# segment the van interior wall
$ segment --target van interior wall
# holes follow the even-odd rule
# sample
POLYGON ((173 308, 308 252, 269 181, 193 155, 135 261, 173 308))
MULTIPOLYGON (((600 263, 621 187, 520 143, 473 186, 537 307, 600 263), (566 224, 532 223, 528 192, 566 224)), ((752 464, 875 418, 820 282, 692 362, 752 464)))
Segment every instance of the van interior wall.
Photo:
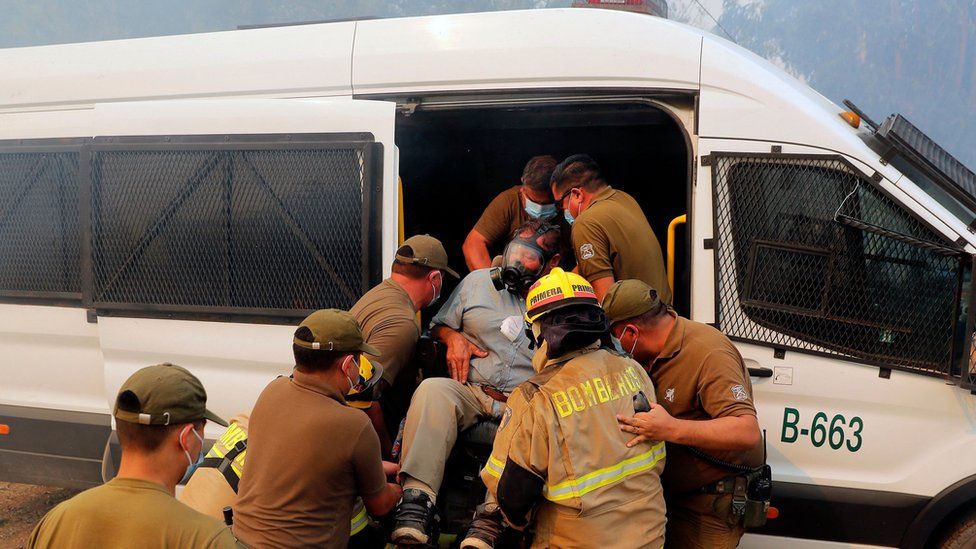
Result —
MULTIPOLYGON (((404 187, 405 235, 430 234, 442 240, 448 252, 452 267, 463 276, 467 271, 460 246, 490 201, 500 192, 519 183, 523 167, 531 157, 548 153, 560 160, 574 153, 588 153, 598 162, 610 184, 631 194, 641 205, 665 253, 668 222, 687 211, 688 153, 684 136, 670 116, 654 108, 637 105, 517 109, 479 109, 419 112, 397 119, 396 142, 400 152, 399 171, 404 187)), ((688 312, 688 269, 683 228, 678 230, 675 305, 682 315, 688 312)), ((448 279, 442 294, 446 297, 456 284, 448 279)), ((433 314, 427 311, 425 321, 433 314)))

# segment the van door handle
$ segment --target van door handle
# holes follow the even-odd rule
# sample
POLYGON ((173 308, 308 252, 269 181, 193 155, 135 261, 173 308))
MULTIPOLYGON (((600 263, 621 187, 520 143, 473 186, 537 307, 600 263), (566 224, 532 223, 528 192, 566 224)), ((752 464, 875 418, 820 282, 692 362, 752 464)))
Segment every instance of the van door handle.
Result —
POLYGON ((761 366, 759 362, 753 359, 744 359, 743 361, 747 367, 750 377, 768 378, 773 376, 773 370, 769 368, 761 366))

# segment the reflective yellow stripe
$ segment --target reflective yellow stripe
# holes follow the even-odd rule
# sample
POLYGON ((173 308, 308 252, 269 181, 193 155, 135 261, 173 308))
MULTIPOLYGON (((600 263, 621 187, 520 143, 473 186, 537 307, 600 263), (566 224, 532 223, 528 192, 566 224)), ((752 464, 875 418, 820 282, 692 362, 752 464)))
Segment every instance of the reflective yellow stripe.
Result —
POLYGON ((591 472, 577 479, 573 479, 551 486, 545 486, 544 491, 544 496, 551 501, 560 501, 582 496, 592 491, 615 483, 625 478, 651 469, 665 457, 665 444, 661 442, 654 446, 647 452, 620 462, 614 465, 591 472))
POLYGON ((237 442, 247 438, 247 433, 236 423, 232 423, 207 454, 206 457, 219 458, 223 458, 228 450, 234 447, 237 442))
POLYGON ((485 466, 484 471, 490 475, 496 478, 500 478, 505 466, 504 462, 501 461, 495 458, 494 455, 490 455, 489 459, 485 466))
POLYGON ((355 535, 363 530, 368 523, 368 518, 366 510, 361 499, 357 499, 354 510, 359 509, 359 510, 351 520, 351 525, 350 536, 355 535))

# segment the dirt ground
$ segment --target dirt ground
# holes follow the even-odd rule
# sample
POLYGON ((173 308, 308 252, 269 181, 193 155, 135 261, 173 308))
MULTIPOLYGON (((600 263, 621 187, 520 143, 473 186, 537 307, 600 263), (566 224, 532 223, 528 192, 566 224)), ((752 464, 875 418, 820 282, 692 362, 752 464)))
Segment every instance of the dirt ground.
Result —
POLYGON ((79 490, 0 482, 0 549, 18 549, 24 547, 34 527, 44 514, 58 503, 76 494, 79 490))

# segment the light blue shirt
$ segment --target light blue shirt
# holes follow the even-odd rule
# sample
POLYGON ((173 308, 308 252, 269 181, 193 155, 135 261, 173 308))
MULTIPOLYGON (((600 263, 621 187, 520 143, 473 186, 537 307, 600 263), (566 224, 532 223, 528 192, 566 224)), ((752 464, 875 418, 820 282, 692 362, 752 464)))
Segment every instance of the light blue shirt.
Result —
POLYGON ((488 354, 487 358, 472 357, 468 378, 469 383, 490 385, 501 391, 508 393, 533 375, 532 358, 534 351, 529 349, 529 341, 522 328, 524 324, 525 299, 506 290, 499 291, 494 288, 489 275, 489 269, 479 269, 468 274, 455 289, 431 321, 431 326, 443 325, 460 332, 488 354), (518 318, 518 336, 512 341, 500 330, 505 319, 513 316, 518 318))

